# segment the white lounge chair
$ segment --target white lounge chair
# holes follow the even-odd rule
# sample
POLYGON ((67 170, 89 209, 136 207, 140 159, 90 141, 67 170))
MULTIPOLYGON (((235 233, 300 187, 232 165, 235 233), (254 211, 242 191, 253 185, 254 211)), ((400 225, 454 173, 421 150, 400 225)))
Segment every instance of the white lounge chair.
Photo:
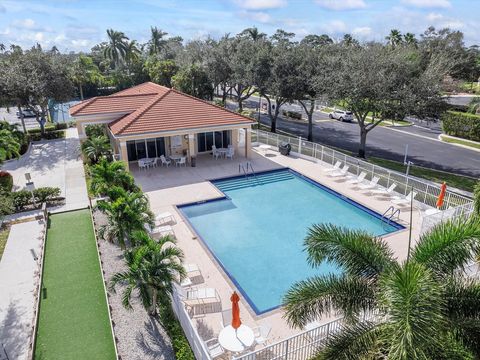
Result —
POLYGON ((347 181, 348 184, 357 184, 362 183, 365 178, 367 174, 366 172, 362 171, 359 175, 354 177, 354 178, 347 181))
POLYGON ((379 177, 374 177, 371 181, 365 184, 360 184, 358 185, 359 189, 363 190, 367 190, 369 191, 376 188, 379 180, 379 177))
POLYGON ((169 225, 164 225, 166 226, 161 226, 155 227, 152 229, 147 229, 150 235, 154 238, 160 238, 169 235, 175 238, 175 234, 173 228, 169 225))
POLYGON ((402 206, 405 205, 410 205, 412 197, 412 193, 413 194, 413 198, 414 200, 418 192, 410 192, 409 194, 404 197, 396 197, 392 198, 391 202, 396 205, 402 206))
POLYGON ((211 358, 214 359, 221 356, 225 353, 225 351, 218 341, 218 339, 217 338, 213 338, 206 341, 205 342, 207 349, 211 358))
POLYGON ((164 155, 161 155, 160 158, 162 166, 166 165, 167 167, 171 164, 171 160, 167 159, 166 158, 164 155))
POLYGON ((180 285, 184 287, 186 287, 203 282, 203 277, 201 272, 199 268, 196 264, 183 264, 184 268, 186 272, 187 276, 181 283, 180 285))
POLYGON ((194 315, 197 313, 197 309, 201 309, 201 313, 206 314, 206 307, 211 307, 212 311, 216 310, 215 309, 215 305, 221 304, 221 299, 218 294, 215 288, 192 288, 188 289, 180 289, 180 294, 185 305, 190 308, 193 309, 194 315))
POLYGON ((221 327, 223 328, 231 324, 232 320, 232 308, 226 310, 222 310, 222 316, 221 327))
POLYGON ((160 226, 171 223, 175 223, 175 217, 169 212, 165 212, 158 214, 155 218, 155 224, 156 226, 160 226))
POLYGON ((387 196, 392 194, 397 185, 396 183, 392 183, 387 189, 383 188, 379 188, 371 191, 372 194, 374 195, 383 196, 387 196))
POLYGON ((334 164, 334 166, 330 168, 323 169, 323 171, 328 173, 329 172, 337 171, 340 167, 342 162, 338 161, 334 164))
POLYGON ((343 177, 347 175, 348 171, 350 166, 346 164, 345 164, 341 170, 339 171, 334 172, 327 174, 331 177, 343 177))
POLYGON ((181 166, 184 165, 186 168, 186 157, 181 157, 176 161, 175 165, 177 166, 181 166))
POLYGON ((268 335, 270 334, 271 328, 269 325, 261 325, 253 329, 254 334, 255 338, 255 341, 257 344, 265 346, 268 340, 268 335))

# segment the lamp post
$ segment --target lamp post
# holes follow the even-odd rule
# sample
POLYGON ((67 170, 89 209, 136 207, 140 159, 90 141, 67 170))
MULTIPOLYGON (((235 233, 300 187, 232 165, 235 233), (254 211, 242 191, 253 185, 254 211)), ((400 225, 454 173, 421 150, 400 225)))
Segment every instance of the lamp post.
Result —
POLYGON ((34 196, 34 192, 35 188, 34 183, 31 179, 31 177, 30 173, 25 173, 25 178, 27 182, 26 183, 26 187, 25 185, 26 190, 30 191, 32 196, 32 201, 35 208, 36 206, 35 198, 34 196))

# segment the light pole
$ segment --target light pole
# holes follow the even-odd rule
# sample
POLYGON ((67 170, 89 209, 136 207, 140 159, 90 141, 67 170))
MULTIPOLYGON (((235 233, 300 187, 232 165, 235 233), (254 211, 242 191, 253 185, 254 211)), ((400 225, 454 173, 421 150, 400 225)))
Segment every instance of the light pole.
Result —
POLYGON ((31 177, 30 173, 25 173, 25 177, 27 181, 25 186, 26 190, 30 191, 32 196, 32 201, 35 208, 36 206, 36 204, 34 194, 35 187, 33 181, 31 181, 31 177))
POLYGON ((408 151, 408 144, 406 144, 405 150, 404 161, 404 165, 407 165, 406 174, 407 178, 409 176, 410 166, 413 165, 414 165, 414 163, 410 161, 407 161, 408 151))

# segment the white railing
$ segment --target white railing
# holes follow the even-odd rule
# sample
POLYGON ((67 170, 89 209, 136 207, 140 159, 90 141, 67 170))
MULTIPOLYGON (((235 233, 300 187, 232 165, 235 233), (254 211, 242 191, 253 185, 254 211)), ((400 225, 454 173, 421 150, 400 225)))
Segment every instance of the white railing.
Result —
POLYGON ((181 325, 187 339, 197 360, 211 360, 211 358, 205 344, 198 333, 196 328, 189 315, 186 309, 184 304, 180 297, 178 291, 175 286, 172 295, 172 306, 173 310, 177 317, 181 325))
MULTIPOLYGON (((293 152, 305 157, 331 165, 339 161, 343 164, 349 164, 349 172, 353 175, 358 175, 363 171, 367 173, 365 180, 370 180, 376 176, 380 178, 378 185, 387 188, 393 183, 396 183, 395 192, 403 196, 408 194, 412 188, 417 193, 415 199, 417 205, 424 208, 431 207, 435 207, 438 196, 440 193, 440 186, 431 182, 426 181, 375 165, 328 147, 315 143, 307 141, 299 137, 282 135, 258 130, 252 132, 252 143, 256 142, 278 147, 280 143, 285 142, 290 143, 293 152)), ((447 189, 444 202, 440 210, 449 210, 442 215, 430 215, 423 217, 427 222, 427 227, 431 227, 435 220, 445 220, 458 213, 450 210, 461 207, 471 208, 473 199, 447 189)))

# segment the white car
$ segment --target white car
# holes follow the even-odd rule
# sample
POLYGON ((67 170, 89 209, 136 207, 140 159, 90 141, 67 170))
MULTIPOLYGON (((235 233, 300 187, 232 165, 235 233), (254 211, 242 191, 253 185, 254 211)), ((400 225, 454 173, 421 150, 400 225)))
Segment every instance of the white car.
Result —
POLYGON ((351 111, 339 110, 335 110, 329 113, 329 118, 332 119, 336 119, 342 121, 342 122, 347 121, 351 122, 353 119, 353 114, 351 111))

